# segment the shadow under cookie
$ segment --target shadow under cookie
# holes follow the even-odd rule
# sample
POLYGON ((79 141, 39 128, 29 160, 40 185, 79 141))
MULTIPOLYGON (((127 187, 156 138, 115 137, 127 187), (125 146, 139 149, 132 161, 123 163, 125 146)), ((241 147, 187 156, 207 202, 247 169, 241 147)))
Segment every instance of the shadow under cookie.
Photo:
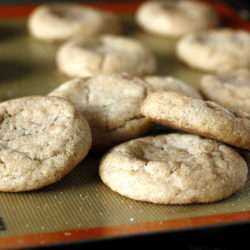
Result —
POLYGON ((27 32, 23 29, 19 29, 18 27, 10 27, 0 26, 0 44, 2 41, 11 40, 9 39, 14 39, 19 36, 22 35, 23 35, 27 32))
POLYGON ((28 74, 33 70, 33 66, 31 64, 27 64, 22 62, 6 59, 8 60, 1 59, 0 62, 0 84, 5 83, 9 81, 20 79, 28 74))

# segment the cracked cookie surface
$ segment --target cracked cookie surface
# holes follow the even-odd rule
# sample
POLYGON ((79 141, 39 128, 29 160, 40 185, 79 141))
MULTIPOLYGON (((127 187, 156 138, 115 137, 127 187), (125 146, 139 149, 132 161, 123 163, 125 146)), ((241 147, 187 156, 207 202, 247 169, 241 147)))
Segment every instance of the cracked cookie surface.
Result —
POLYGON ((146 47, 139 42, 131 38, 114 35, 102 35, 100 36, 94 37, 87 39, 73 39, 62 45, 59 49, 56 56, 57 66, 60 71, 72 77, 85 77, 97 74, 98 73, 121 73, 125 72, 136 75, 141 75, 152 74, 155 72, 157 63, 154 54, 146 47))
POLYGON ((90 125, 93 137, 93 149, 99 151, 105 150, 113 145, 142 135, 151 129, 152 123, 140 113, 140 108, 142 103, 148 94, 152 92, 151 86, 144 81, 136 77, 133 77, 126 74, 112 74, 108 75, 99 75, 87 78, 77 78, 69 81, 63 84, 49 94, 51 96, 58 96, 64 98, 74 105, 84 116, 86 118, 90 125))
POLYGON ((241 111, 250 112, 250 71, 247 69, 241 69, 232 71, 225 72, 214 75, 206 75, 202 77, 200 86, 200 90, 204 96, 208 99, 216 102, 229 109, 233 111, 241 111))
POLYGON ((103 182, 113 190, 132 199, 163 204, 182 204, 212 202, 228 197, 242 188, 246 181, 248 170, 247 165, 243 158, 234 150, 218 142, 200 137, 195 135, 179 134, 167 134, 169 135, 152 136, 135 139, 117 146, 112 149, 102 158, 99 170, 99 174, 103 182))
POLYGON ((178 37, 185 34, 195 31, 203 30, 211 28, 217 26, 219 21, 217 20, 219 19, 217 15, 211 8, 204 4, 193 1, 184 0, 178 1, 165 0, 163 1, 148 1, 142 4, 138 9, 136 13, 136 20, 139 25, 145 30, 151 33, 157 34, 162 36, 171 37, 178 37))
POLYGON ((183 62, 192 67, 203 70, 212 71, 221 71, 230 70, 243 67, 250 67, 250 32, 242 30, 220 29, 215 30, 207 31, 196 33, 189 34, 180 39, 178 43, 176 48, 177 55, 183 62))
POLYGON ((74 107, 63 99, 54 97, 30 96, 6 101, 0 104, 0 167, 0 191, 16 192, 21 191, 25 191, 42 188, 59 180, 72 170, 87 154, 89 150, 91 142, 91 137, 89 125, 80 113, 76 111, 74 107))
POLYGON ((227 143, 240 148, 250 150, 250 115, 245 112, 241 112, 233 113, 215 102, 196 99, 186 96, 180 93, 163 91, 164 90, 159 90, 147 96, 142 106, 142 113, 148 118, 157 123, 177 129, 210 138, 227 143))
POLYGON ((152 86, 155 91, 161 89, 168 91, 172 91, 182 93, 188 96, 195 98, 202 99, 202 98, 198 91, 191 86, 176 78, 168 76, 161 76, 154 75, 150 76, 146 76, 144 79, 152 86))
POLYGON ((119 33, 121 29, 120 23, 118 19, 114 14, 109 12, 103 11, 90 7, 77 4, 69 3, 54 3, 52 4, 45 4, 37 7, 31 14, 28 20, 28 26, 30 34, 34 37, 40 40, 48 42, 53 42, 64 41, 71 38, 75 36, 81 35, 81 37, 87 37, 100 34, 107 33, 119 33))

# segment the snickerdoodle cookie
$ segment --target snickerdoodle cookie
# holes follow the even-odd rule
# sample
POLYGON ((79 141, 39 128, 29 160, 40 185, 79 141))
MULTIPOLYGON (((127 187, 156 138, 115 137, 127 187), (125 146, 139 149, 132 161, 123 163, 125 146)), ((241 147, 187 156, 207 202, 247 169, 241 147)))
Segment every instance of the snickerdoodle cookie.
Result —
POLYGON ((30 96, 6 101, 0 104, 0 117, 1 121, 0 130, 0 163, 1 167, 0 172, 0 191, 17 192, 38 189, 55 182, 59 180, 72 170, 87 154, 89 150, 91 142, 91 135, 89 126, 87 122, 80 113, 76 111, 72 105, 63 99, 54 97, 30 96))
POLYGON ((169 134, 160 136, 139 138, 119 145, 110 150, 102 159, 100 164, 99 173, 103 182, 113 190, 120 194, 136 200, 165 204, 177 204, 204 203, 217 201, 228 197, 242 188, 246 181, 248 170, 247 165, 243 158, 235 151, 229 147, 213 140, 202 138, 196 135, 180 134, 169 134))
POLYGON ((206 31, 202 32, 189 34, 180 39, 180 40, 177 44, 177 55, 179 58, 181 60, 191 67, 203 70, 212 71, 220 71, 231 70, 236 68, 245 67, 250 67, 250 32, 241 30, 221 29, 206 31))
POLYGON ((136 13, 136 20, 139 26, 145 30, 149 32, 163 36, 177 37, 194 31, 198 31, 208 29, 214 27, 218 25, 219 19, 216 13, 208 6, 204 4, 194 1, 184 0, 178 1, 166 0, 164 1, 148 1, 142 4, 139 8, 136 13))
POLYGON ((51 96, 58 96, 64 98, 74 105, 86 118, 90 125, 93 137, 93 150, 102 151, 107 149, 118 143, 140 136, 144 134, 151 129, 152 125, 151 121, 143 116, 140 110, 142 103, 148 94, 152 92, 151 86, 144 81, 136 77, 133 77, 126 74, 110 74, 108 75, 99 75, 87 78, 77 78, 69 81, 63 84, 49 94, 51 96))
POLYGON ((239 70, 230 71, 217 74, 213 75, 207 75, 203 76, 201 80, 200 89, 204 96, 208 99, 216 102, 233 111, 241 111, 250 112, 250 71, 247 69, 237 69, 239 70))
POLYGON ((75 36, 80 35, 83 37, 88 37, 94 35, 105 33, 119 33, 121 29, 120 23, 117 17, 113 14, 109 12, 103 11, 90 7, 82 5, 70 3, 54 3, 50 4, 45 4, 38 7, 32 12, 28 20, 28 27, 31 35, 37 39, 49 42, 63 41, 75 36))
POLYGON ((173 91, 185 94, 186 95, 195 98, 202 99, 202 98, 198 91, 191 86, 176 78, 168 76, 159 76, 155 75, 153 76, 146 76, 144 79, 152 86, 154 90, 158 90, 161 89, 169 91, 173 91))
POLYGON ((232 113, 220 105, 214 102, 195 99, 184 95, 180 93, 163 91, 162 89, 149 95, 145 100, 142 106, 142 113, 148 118, 157 123, 188 132, 221 141, 241 148, 250 150, 250 114, 245 112, 232 113))
POLYGON ((139 42, 131 38, 114 35, 102 35, 97 37, 93 37, 88 39, 74 39, 62 45, 57 54, 57 66, 60 71, 72 77, 84 77, 94 75, 98 73, 118 73, 127 72, 136 75, 140 75, 151 74, 155 72, 157 63, 154 54, 149 49, 139 42))

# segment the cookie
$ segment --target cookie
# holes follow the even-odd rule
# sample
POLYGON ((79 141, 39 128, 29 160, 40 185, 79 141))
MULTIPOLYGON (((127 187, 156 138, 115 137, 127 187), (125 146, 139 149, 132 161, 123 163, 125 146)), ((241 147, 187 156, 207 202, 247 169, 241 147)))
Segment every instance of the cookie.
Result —
POLYGON ((176 78, 168 76, 158 76, 154 75, 156 76, 146 76, 144 79, 152 86, 155 91, 161 89, 168 91, 172 91, 182 93, 188 96, 195 98, 202 99, 202 98, 198 91, 189 85, 188 85, 182 81, 176 78))
POLYGON ((243 67, 250 67, 250 32, 241 30, 221 29, 207 31, 185 35, 177 44, 176 51, 178 58, 189 66, 198 69, 208 71, 223 71, 230 70, 243 67))
POLYGON ((28 20, 28 28, 31 35, 37 39, 44 41, 51 42, 64 41, 75 36, 80 35, 83 37, 87 37, 99 34, 106 33, 119 33, 121 29, 120 23, 117 17, 113 14, 109 12, 102 11, 94 8, 82 5, 70 3, 53 3, 51 4, 45 4, 38 7, 32 12, 28 20))
POLYGON ((162 89, 149 95, 145 100, 142 106, 142 113, 148 118, 157 123, 177 129, 217 140, 244 149, 250 150, 250 115, 244 112, 232 113, 217 103, 210 101, 205 101, 188 97, 180 93, 163 91, 162 89))
POLYGON ((216 74, 212 75, 206 75, 202 77, 200 86, 200 90, 204 96, 208 99, 216 102, 229 109, 233 111, 241 111, 250 112, 250 71, 247 69, 237 69, 239 70, 230 71, 216 74))
POLYGON ((103 182, 113 190, 120 194, 135 200, 145 201, 162 204, 179 204, 204 203, 217 201, 228 197, 242 188, 246 182, 248 170, 247 164, 241 156, 231 148, 213 140, 202 138, 196 135, 178 134, 172 134, 139 138, 119 145, 110 150, 101 160, 99 174, 103 182))
POLYGON ((141 114, 140 109, 143 102, 147 95, 152 92, 151 87, 144 81, 136 77, 133 77, 126 74, 110 74, 108 75, 98 75, 87 78, 77 78, 69 81, 63 84, 49 94, 51 96, 58 96, 64 98, 74 105, 86 118, 90 125, 93 138, 93 151, 102 151, 106 150, 114 145, 130 139, 138 137, 144 134, 151 129, 152 125, 151 121, 147 119, 141 114))
POLYGON ((57 54, 57 66, 60 71, 72 77, 85 77, 94 75, 98 73, 120 73, 125 72, 136 75, 140 75, 151 74, 155 72, 157 64, 155 57, 151 51, 139 42, 133 39, 115 35, 101 35, 101 36, 85 39, 74 39, 61 46, 57 54))
POLYGON ((80 113, 76 111, 74 107, 63 99, 54 97, 30 96, 6 101, 0 104, 0 117, 1 121, 0 130, 0 155, 1 167, 0 174, 1 178, 0 187, 0 191, 11 192, 17 192, 38 189, 53 183, 59 180, 72 170, 87 154, 89 150, 91 142, 91 136, 90 129, 87 122, 80 113))
POLYGON ((162 36, 171 37, 178 37, 191 32, 209 29, 218 25, 219 21, 218 15, 208 6, 204 4, 193 1, 184 0, 180 1, 164 0, 166 1, 149 1, 145 2, 140 6, 136 12, 136 20, 138 25, 143 29, 148 32, 162 36))

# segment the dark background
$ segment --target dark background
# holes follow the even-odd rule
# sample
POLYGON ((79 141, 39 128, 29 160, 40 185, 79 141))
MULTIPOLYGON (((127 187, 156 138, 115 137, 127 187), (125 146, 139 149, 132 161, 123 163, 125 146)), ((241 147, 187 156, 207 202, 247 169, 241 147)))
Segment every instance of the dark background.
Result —
MULTIPOLYGON (((244 8, 246 8, 250 9, 250 1, 248 0, 218 0, 221 2, 226 2, 230 4, 233 7, 237 9, 244 8)), ((51 2, 55 2, 55 0, 0 0, 0 4, 19 4, 24 3, 22 4, 33 3, 40 3, 51 2)), ((118 2, 134 2, 131 0, 125 0, 121 1, 113 0, 84 0, 77 0, 73 1, 65 0, 57 0, 56 2, 78 2, 118 2)), ((211 0, 212 3, 213 0, 211 0)))
MULTIPOLYGON (((120 0, 122 1, 116 0, 72 0, 74 1, 66 0, 0 0, 0 4, 12 5, 21 4, 39 4, 51 2, 74 2, 89 3, 112 2, 116 3, 123 2, 135 2, 137 1, 129 0, 120 0)), ((212 0, 209 2, 219 2, 226 3, 229 5, 238 12, 239 12, 241 16, 245 19, 246 19, 250 20, 250 0, 212 0)))

